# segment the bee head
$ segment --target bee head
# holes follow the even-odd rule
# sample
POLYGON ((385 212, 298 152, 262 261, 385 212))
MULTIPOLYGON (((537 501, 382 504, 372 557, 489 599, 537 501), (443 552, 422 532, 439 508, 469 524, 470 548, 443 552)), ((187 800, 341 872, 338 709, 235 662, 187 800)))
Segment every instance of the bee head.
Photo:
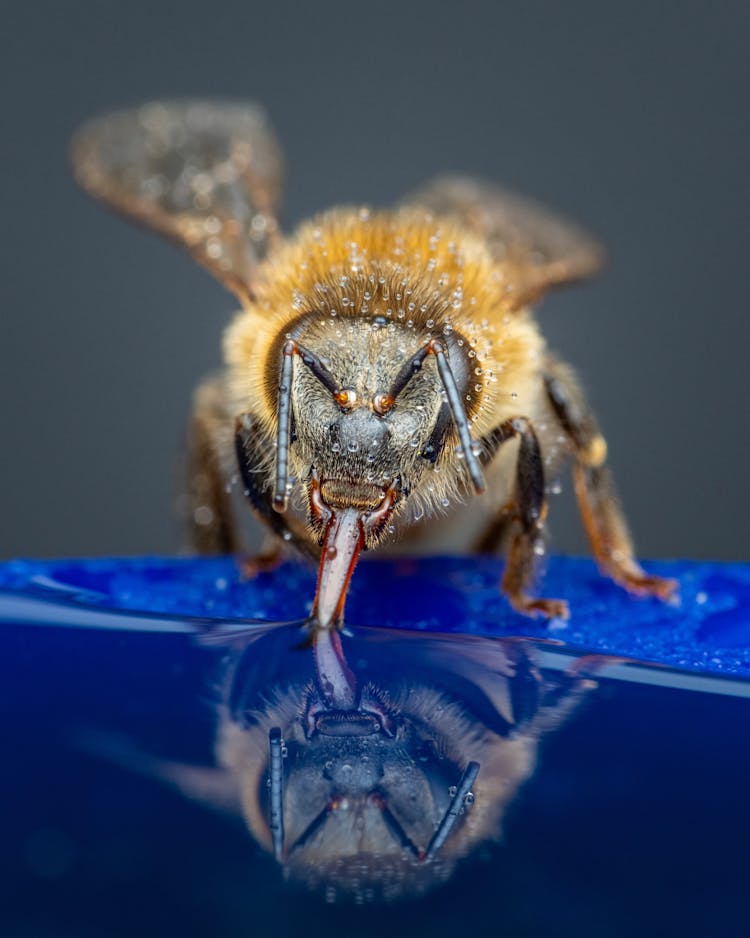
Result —
POLYGON ((377 317, 329 322, 313 321, 297 340, 288 340, 284 348, 279 404, 279 442, 277 456, 277 507, 285 508, 285 490, 280 487, 288 484, 288 464, 308 485, 311 522, 319 527, 320 540, 329 513, 353 509, 361 514, 366 547, 372 547, 389 532, 391 515, 398 515, 447 446, 466 445, 470 456, 463 462, 479 490, 483 484, 471 443, 464 405, 469 379, 468 361, 455 340, 439 342, 413 328, 377 317), (287 454, 283 441, 287 424, 290 440, 287 454))

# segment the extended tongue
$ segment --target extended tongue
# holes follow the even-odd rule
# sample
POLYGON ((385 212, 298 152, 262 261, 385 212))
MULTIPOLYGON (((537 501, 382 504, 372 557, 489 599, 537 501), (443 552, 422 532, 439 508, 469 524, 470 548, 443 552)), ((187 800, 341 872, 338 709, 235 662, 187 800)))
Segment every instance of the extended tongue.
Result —
POLYGON ((346 594, 351 576, 365 542, 365 538, 361 512, 355 508, 335 509, 326 527, 319 568, 317 590, 312 613, 312 627, 326 630, 338 627, 341 623, 346 594))

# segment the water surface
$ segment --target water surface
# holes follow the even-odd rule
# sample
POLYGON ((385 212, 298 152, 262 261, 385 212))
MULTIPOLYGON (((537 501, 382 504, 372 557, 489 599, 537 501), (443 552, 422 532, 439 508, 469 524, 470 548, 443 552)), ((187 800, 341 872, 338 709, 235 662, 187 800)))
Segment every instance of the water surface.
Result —
MULTIPOLYGON (((119 567, 116 604, 111 569, 100 563, 99 579, 76 568, 4 568, 1 689, 5 736, 2 934, 11 936, 238 935, 456 935, 746 935, 749 759, 747 752, 748 685, 735 672, 742 659, 742 623, 725 626, 709 657, 719 658, 710 674, 694 665, 706 648, 709 617, 682 610, 692 629, 680 652, 693 666, 674 671, 614 662, 558 631, 513 635, 508 622, 489 638, 477 599, 444 588, 439 605, 403 605, 405 629, 394 628, 392 608, 383 615, 387 628, 356 625, 338 648, 310 649, 298 625, 259 629, 225 614, 239 588, 229 568, 200 568, 215 579, 211 610, 205 608, 206 582, 158 565, 162 608, 139 607, 137 569, 119 567), (270 731, 278 728, 284 743, 281 778, 283 838, 271 832, 270 731), (414 629, 413 616, 441 615, 440 607, 454 616, 452 633, 436 633, 433 621, 414 629), (479 766, 464 796, 461 786, 471 765, 479 766), (475 618, 454 618, 470 602, 475 618)), ((268 583, 251 586, 258 606, 275 602, 289 612, 268 583)), ((730 608, 717 589, 697 605, 713 615, 730 608)), ((606 622, 601 633, 612 643, 616 623, 606 622)))

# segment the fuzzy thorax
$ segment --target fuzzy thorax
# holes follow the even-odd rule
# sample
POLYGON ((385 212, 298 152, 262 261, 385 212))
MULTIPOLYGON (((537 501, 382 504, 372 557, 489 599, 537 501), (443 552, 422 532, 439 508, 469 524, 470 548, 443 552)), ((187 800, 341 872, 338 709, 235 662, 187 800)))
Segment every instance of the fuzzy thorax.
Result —
MULTIPOLYGON (((290 337, 322 356, 342 388, 351 389, 361 410, 361 438, 344 440, 335 460, 335 471, 363 479, 389 467, 377 456, 368 462, 368 431, 375 426, 372 403, 377 394, 386 390, 404 362, 433 337, 447 346, 452 367, 460 381, 473 436, 477 441, 510 415, 535 415, 543 341, 528 311, 511 312, 506 274, 479 237, 451 222, 412 209, 372 214, 365 210, 335 210, 303 225, 260 269, 254 303, 238 314, 224 336, 231 402, 235 413, 253 412, 271 438, 275 438, 281 349, 290 337)), ((452 427, 436 462, 420 458, 440 408, 441 398, 435 361, 431 357, 399 401, 398 445, 403 448, 402 467, 422 511, 430 512, 460 496, 467 482, 452 427)), ((331 457, 322 428, 335 417, 336 405, 300 363, 294 366, 298 407, 295 413, 297 441, 291 448, 291 470, 300 479, 319 461, 331 457)))

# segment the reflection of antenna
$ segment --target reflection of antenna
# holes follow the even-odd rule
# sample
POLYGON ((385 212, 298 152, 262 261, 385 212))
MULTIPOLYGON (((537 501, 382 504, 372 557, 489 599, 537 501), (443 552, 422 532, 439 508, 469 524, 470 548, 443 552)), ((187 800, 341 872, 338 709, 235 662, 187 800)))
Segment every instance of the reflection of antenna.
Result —
POLYGON ((467 797, 480 769, 480 763, 472 761, 467 766, 458 784, 448 807, 432 837, 424 855, 424 859, 433 859, 448 837, 467 803, 467 797))
POLYGON ((369 796, 369 801, 380 809, 385 823, 391 833, 403 848, 407 849, 416 856, 421 856, 419 851, 398 820, 388 807, 384 796, 379 792, 371 792, 369 796))
POLYGON ((273 727, 269 733, 270 757, 270 827, 272 838, 274 855, 277 861, 281 862, 283 858, 284 830, 283 817, 283 799, 282 740, 280 727, 273 727))

